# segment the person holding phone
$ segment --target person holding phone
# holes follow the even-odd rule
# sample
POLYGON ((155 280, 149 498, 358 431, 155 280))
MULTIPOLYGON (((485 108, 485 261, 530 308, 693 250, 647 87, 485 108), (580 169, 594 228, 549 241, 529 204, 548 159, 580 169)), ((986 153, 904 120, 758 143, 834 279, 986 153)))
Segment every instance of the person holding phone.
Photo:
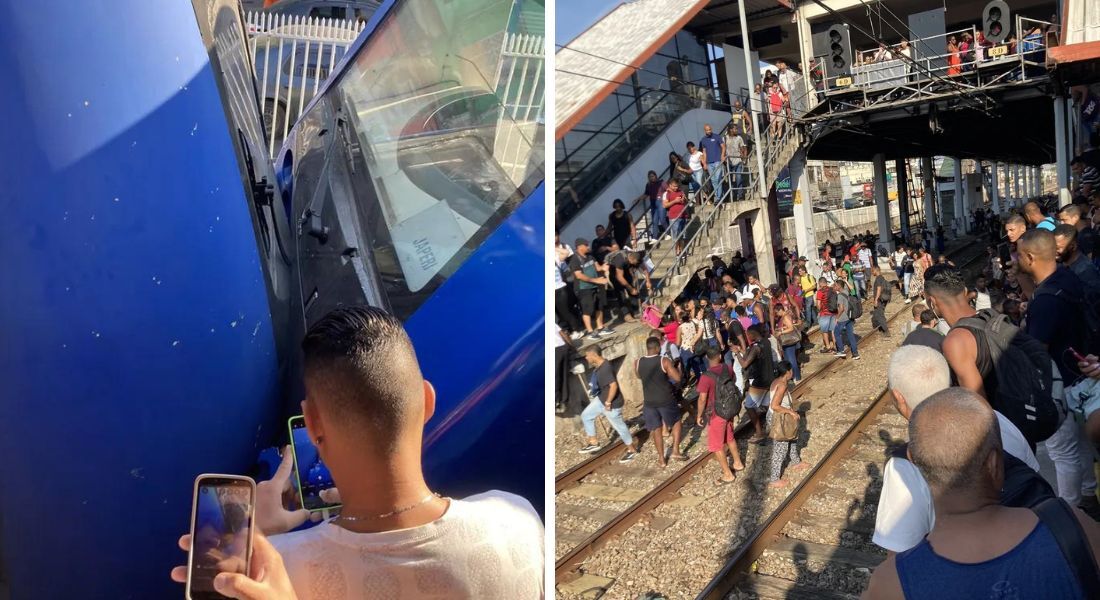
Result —
MULTIPOLYGON (((543 525, 530 503, 522 497, 494 490, 460 499, 445 498, 427 485, 422 471, 423 429, 435 410, 435 389, 421 374, 414 348, 400 321, 377 307, 345 307, 326 315, 309 329, 302 344, 305 400, 301 403, 307 430, 339 491, 331 490, 324 500, 343 504, 340 515, 310 529, 286 533, 312 516, 306 511, 287 512, 281 501, 292 471, 287 452, 273 480, 257 485, 256 526, 263 535, 256 535, 247 578, 244 573, 220 573, 213 579, 216 591, 231 598, 308 600, 346 596, 352 589, 365 592, 368 597, 539 598, 543 596, 543 525)), ((178 566, 171 574, 177 582, 186 579, 186 568, 178 566)), ((182 549, 189 550, 192 542, 187 535, 179 541, 182 549)))

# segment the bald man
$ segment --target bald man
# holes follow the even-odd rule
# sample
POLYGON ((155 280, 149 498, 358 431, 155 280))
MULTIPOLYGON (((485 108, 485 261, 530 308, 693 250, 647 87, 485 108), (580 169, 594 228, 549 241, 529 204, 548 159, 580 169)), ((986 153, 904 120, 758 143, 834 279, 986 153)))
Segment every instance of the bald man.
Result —
MULTIPOLYGON (((1046 348, 1059 372, 1061 381, 1072 381, 1080 375, 1079 368, 1069 349, 1073 348, 1084 354, 1089 351, 1089 335, 1084 312, 1087 308, 1081 303, 1086 289, 1080 279, 1068 268, 1058 266, 1055 257, 1056 247, 1053 233, 1037 229, 1024 234, 1019 243, 1020 269, 1032 276, 1038 285, 1027 307, 1024 330, 1046 348)), ((1093 464, 1092 448, 1085 437, 1083 425, 1071 416, 1065 419, 1058 431, 1044 442, 1055 464, 1058 477, 1059 495, 1074 504, 1080 504, 1090 510, 1097 510, 1096 480, 1093 464)))
POLYGON ((1056 225, 1054 219, 1044 214, 1041 207, 1035 201, 1030 201, 1025 204, 1023 211, 1024 216, 1030 225, 1038 229, 1052 231, 1056 225))
MULTIPOLYGON (((931 530, 935 520, 932 496, 927 484, 914 464, 906 458, 896 455, 888 460, 883 470, 883 484, 877 508, 873 542, 889 551, 901 552, 916 546, 931 530)), ((950 369, 942 354, 926 346, 909 345, 898 348, 891 357, 888 369, 888 385, 899 414, 909 421, 914 410, 926 399, 950 386, 950 369)), ((1028 443, 1018 428, 999 412, 993 411, 998 421, 1003 450, 1038 473, 1039 465, 1028 443)))
MULTIPOLYGON (((945 598, 1086 598, 1085 585, 1079 581, 1059 547, 1059 539, 1077 542, 1090 549, 1093 556, 1100 552, 1100 527, 1082 512, 1056 499, 1046 501, 1034 509, 1005 507, 1000 504, 1000 491, 1004 481, 1004 467, 998 422, 993 410, 976 394, 962 388, 951 388, 934 394, 914 409, 910 417, 908 455, 931 489, 936 519, 931 531, 915 548, 889 557, 875 569, 863 597, 869 599, 941 600, 945 598), (1049 525, 1061 516, 1062 526, 1049 525)), ((1090 556, 1080 559, 1094 578, 1097 564, 1090 556)))

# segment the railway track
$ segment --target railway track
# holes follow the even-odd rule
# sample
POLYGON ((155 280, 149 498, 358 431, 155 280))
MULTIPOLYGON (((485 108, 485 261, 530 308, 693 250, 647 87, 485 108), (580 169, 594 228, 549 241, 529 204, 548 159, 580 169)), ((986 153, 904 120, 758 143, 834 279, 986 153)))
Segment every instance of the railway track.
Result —
MULTIPOLYGON (((621 465, 615 461, 623 450, 620 442, 607 446, 587 460, 559 474, 555 480, 558 514, 602 524, 597 528, 579 532, 558 530, 558 539, 572 546, 556 560, 555 571, 559 583, 577 576, 576 570, 607 543, 640 521, 649 520, 651 527, 665 525, 652 512, 661 504, 671 499, 700 472, 712 455, 700 447, 686 464, 670 461, 668 470, 621 465), (631 477, 646 481, 650 488, 643 493, 636 491, 632 496, 621 496, 610 486, 593 486, 584 493, 593 493, 605 501, 602 508, 578 506, 568 501, 569 491, 585 484, 586 478, 599 479, 607 476, 631 477), (625 511, 609 508, 630 501, 625 511)), ((792 520, 786 514, 801 507, 807 493, 818 490, 819 483, 812 483, 815 477, 825 478, 843 454, 836 452, 866 425, 866 420, 879 414, 883 403, 881 390, 876 400, 792 493, 779 510, 772 514, 750 542, 737 551, 700 597, 715 598, 733 589, 746 571, 745 560, 751 564, 777 534, 767 527, 779 527, 779 531, 792 520), (739 558, 755 554, 752 559, 739 558)), ((791 394, 796 401, 810 393, 815 383, 847 362, 843 359, 829 356, 816 371, 807 374, 791 394)), ((777 590, 782 587, 781 583, 760 578, 751 588, 764 588, 770 581, 777 590)), ((746 419, 736 429, 737 436, 743 439, 751 423, 746 419)), ((985 254, 984 249, 964 260, 962 267, 971 265, 985 254)), ((908 315, 907 306, 901 305, 889 319, 896 324, 899 315, 908 315)), ((880 335, 876 332, 864 336, 860 346, 872 343, 880 335)), ((838 530, 844 519, 837 517, 826 522, 838 530)), ((819 545, 813 546, 815 558, 825 550, 819 545)), ((880 452, 876 459, 880 465, 887 454, 880 452)), ((862 456, 871 455, 874 451, 863 451, 862 456)), ((869 530, 874 530, 872 516, 869 530)), ((866 543, 870 545, 868 531, 866 543)))
MULTIPOLYGON (((907 440, 907 423, 894 409, 888 390, 884 385, 878 396, 781 504, 761 525, 749 540, 736 550, 725 565, 695 600, 715 600, 730 598, 855 600, 862 593, 873 570, 886 556, 886 552, 871 541, 881 486, 881 470, 892 451, 907 440)), ((973 258, 959 267, 966 269, 977 260, 973 258)))

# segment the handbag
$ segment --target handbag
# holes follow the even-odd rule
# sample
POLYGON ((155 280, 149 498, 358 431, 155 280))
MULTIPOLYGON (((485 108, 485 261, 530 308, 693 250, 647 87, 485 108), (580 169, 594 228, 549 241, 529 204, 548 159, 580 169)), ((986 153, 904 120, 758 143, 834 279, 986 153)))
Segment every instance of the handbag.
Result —
POLYGON ((777 441, 792 441, 796 439, 798 435, 798 423, 800 419, 787 413, 777 413, 774 417, 770 428, 768 434, 771 439, 777 441))
POLYGON ((784 347, 799 344, 801 343, 801 336, 798 331, 792 330, 792 331, 780 334, 778 337, 780 345, 784 347))

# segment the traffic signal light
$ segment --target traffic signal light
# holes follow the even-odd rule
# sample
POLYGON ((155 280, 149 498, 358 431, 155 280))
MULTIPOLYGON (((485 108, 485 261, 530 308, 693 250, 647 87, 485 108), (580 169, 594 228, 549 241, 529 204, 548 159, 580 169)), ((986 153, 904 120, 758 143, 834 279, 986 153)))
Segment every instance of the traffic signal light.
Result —
POLYGON ((982 32, 985 39, 992 44, 1001 44, 1009 35, 1012 29, 1010 9, 1007 3, 1002 0, 992 0, 983 9, 982 32))
POLYGON ((829 77, 851 76, 853 60, 851 48, 850 36, 847 25, 838 24, 830 27, 827 32, 829 49, 826 61, 826 66, 829 77))

